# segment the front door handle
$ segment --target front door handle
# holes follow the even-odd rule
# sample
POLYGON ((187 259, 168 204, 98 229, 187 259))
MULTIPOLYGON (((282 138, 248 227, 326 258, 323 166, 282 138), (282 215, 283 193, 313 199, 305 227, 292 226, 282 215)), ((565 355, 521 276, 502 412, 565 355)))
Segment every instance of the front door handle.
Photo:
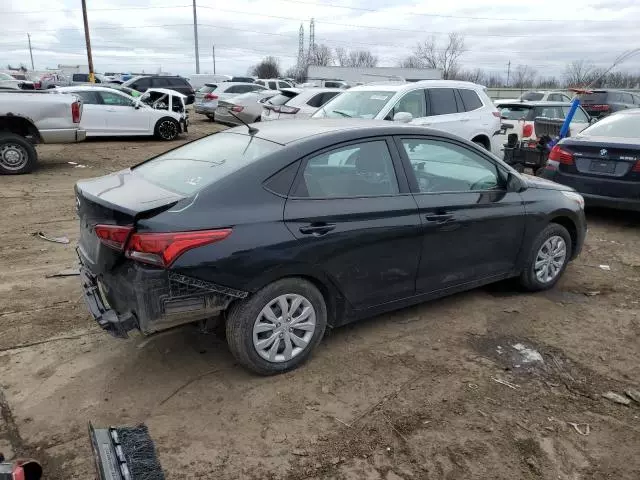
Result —
POLYGON ((305 226, 299 228, 299 230, 302 234, 309 235, 319 236, 324 235, 328 233, 336 228, 336 224, 322 223, 315 223, 305 226))
POLYGON ((453 214, 445 213, 441 213, 443 214, 430 214, 425 216, 425 219, 430 222, 439 223, 443 223, 448 222, 453 219, 453 214))

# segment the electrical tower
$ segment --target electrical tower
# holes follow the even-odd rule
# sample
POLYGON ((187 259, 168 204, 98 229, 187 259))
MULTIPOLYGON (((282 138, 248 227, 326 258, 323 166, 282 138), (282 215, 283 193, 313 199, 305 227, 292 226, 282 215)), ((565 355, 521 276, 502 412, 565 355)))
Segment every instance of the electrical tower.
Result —
POLYGON ((301 23, 299 31, 299 40, 298 59, 297 61, 298 65, 298 69, 300 70, 305 67, 304 66, 304 28, 302 23, 301 23))
POLYGON ((311 60, 313 54, 315 51, 315 23, 313 18, 311 18, 310 25, 310 30, 309 51, 308 56, 311 60))

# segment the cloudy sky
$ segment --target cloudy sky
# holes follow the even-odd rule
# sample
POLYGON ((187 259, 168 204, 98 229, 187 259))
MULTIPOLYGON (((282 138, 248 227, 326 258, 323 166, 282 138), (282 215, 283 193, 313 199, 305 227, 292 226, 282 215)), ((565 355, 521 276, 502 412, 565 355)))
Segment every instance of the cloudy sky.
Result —
MULTIPOLYGON (((576 59, 585 59, 605 68, 623 51, 640 47, 640 0, 455 0, 435 2, 404 0, 241 0, 228 1, 197 0, 201 73, 212 72, 212 45, 216 45, 216 73, 241 74, 266 55, 276 55, 285 69, 296 62, 299 24, 304 21, 305 45, 308 49, 309 18, 315 17, 317 42, 330 46, 370 50, 379 57, 381 66, 393 66, 410 53, 416 43, 432 36, 444 43, 448 31, 464 34, 467 51, 462 58, 463 68, 476 68, 506 74, 507 64, 527 64, 544 76, 562 74, 565 64, 576 59)), ((165 71, 187 75, 195 71, 192 0, 87 0, 95 71, 165 71)), ((80 0, 3 0, 0 22, 0 65, 30 64, 26 33, 31 33, 35 68, 43 69, 61 64, 87 64, 80 0)), ((640 54, 620 69, 640 71, 640 54)))

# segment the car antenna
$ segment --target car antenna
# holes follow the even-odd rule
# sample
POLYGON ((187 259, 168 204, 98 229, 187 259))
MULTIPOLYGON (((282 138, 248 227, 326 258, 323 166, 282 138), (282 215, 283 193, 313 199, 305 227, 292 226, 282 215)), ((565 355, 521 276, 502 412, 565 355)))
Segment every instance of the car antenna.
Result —
POLYGON ((244 121, 239 117, 235 115, 231 109, 232 108, 227 108, 229 114, 230 114, 248 128, 248 131, 250 135, 254 135, 260 131, 256 128, 251 126, 244 121))

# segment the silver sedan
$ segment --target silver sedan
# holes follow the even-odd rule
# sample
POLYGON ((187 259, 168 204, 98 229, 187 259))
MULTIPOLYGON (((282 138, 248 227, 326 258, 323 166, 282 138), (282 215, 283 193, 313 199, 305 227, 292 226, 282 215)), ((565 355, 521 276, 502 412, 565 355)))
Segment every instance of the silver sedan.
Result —
POLYGON ((238 125, 242 123, 238 118, 247 123, 253 123, 260 120, 263 107, 263 103, 267 101, 274 96, 280 93, 278 90, 267 90, 263 91, 259 91, 242 94, 225 100, 219 100, 217 108, 215 112, 215 121, 221 123, 231 125, 238 125))

